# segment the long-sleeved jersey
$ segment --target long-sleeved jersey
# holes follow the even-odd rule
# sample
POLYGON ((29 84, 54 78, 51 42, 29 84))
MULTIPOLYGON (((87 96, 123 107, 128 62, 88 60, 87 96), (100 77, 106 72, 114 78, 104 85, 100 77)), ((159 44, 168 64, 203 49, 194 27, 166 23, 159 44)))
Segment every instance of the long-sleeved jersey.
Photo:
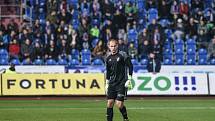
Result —
POLYGON ((120 51, 116 54, 112 55, 111 53, 107 53, 106 60, 105 58, 106 68, 106 79, 110 80, 109 81, 109 85, 115 86, 121 84, 119 85, 123 84, 124 85, 128 78, 127 76, 128 72, 129 69, 129 75, 132 75, 133 73, 133 65, 132 65, 130 57, 124 52, 122 51, 120 51))

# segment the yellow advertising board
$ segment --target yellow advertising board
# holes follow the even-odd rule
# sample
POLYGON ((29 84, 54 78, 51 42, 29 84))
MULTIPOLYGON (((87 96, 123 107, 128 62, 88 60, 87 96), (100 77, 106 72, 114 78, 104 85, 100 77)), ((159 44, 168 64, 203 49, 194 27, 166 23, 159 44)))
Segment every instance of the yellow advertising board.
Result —
POLYGON ((88 73, 84 74, 3 74, 2 77, 2 94, 5 95, 103 95, 105 94, 104 83, 104 74, 100 73, 86 74, 88 73))

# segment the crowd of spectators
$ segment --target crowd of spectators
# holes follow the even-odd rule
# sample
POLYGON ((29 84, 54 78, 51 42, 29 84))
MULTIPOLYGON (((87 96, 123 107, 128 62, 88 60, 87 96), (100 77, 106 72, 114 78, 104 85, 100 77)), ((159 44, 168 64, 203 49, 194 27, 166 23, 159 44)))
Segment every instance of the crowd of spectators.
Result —
POLYGON ((215 26, 215 15, 214 11, 215 4, 215 0, 80 0, 75 4, 74 0, 45 0, 45 4, 40 5, 42 0, 27 0, 27 5, 32 6, 34 21, 32 25, 27 24, 24 22, 20 26, 12 19, 6 27, 1 21, 0 30, 0 49, 7 49, 9 53, 9 60, 16 58, 20 59, 21 61, 26 60, 32 62, 37 58, 45 60, 50 58, 56 60, 56 61, 62 58, 68 61, 72 59, 71 53, 72 49, 76 49, 80 51, 84 49, 89 49, 92 53, 92 58, 102 58, 107 50, 107 46, 106 44, 111 37, 119 40, 119 49, 125 51, 133 58, 139 59, 146 58, 157 58, 162 62, 162 52, 166 39, 173 41, 177 39, 183 39, 184 42, 189 38, 195 39, 197 43, 197 48, 203 48, 208 49, 209 57, 214 59, 215 53, 215 26), (152 7, 158 11, 158 16, 150 20, 147 13, 152 7), (130 30, 137 32, 137 39, 131 40, 127 37, 130 30), (159 22, 164 19, 168 21, 167 25, 163 25, 159 22), (142 6, 140 9, 140 2, 142 6))

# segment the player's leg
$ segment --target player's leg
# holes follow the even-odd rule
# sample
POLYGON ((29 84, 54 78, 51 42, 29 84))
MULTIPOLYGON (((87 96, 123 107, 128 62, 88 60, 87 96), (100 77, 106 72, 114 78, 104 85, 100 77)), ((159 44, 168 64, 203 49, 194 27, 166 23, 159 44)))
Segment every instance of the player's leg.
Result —
POLYGON ((125 87, 124 86, 122 87, 121 88, 118 92, 116 100, 116 105, 119 109, 122 115, 124 120, 127 121, 128 121, 128 119, 126 107, 124 104, 125 92, 125 87))
POLYGON ((112 121, 113 119, 113 111, 114 99, 108 99, 107 102, 107 112, 106 117, 107 115, 107 121, 112 121))
POLYGON ((116 100, 116 104, 120 111, 122 115, 124 120, 128 121, 127 110, 126 111, 126 106, 125 106, 123 101, 120 101, 116 100))
POLYGON ((107 112, 106 113, 107 121, 112 121, 113 119, 113 108, 115 100, 117 96, 117 92, 115 91, 110 87, 109 86, 107 93, 107 112))

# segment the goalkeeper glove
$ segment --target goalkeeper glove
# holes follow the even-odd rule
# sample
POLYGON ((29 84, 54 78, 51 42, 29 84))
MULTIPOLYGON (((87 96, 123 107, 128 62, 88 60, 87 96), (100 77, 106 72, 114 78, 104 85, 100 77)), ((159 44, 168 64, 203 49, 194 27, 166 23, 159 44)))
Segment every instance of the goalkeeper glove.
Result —
POLYGON ((129 75, 128 79, 125 84, 125 87, 129 89, 128 90, 132 89, 133 87, 131 82, 132 78, 133 77, 129 75))

